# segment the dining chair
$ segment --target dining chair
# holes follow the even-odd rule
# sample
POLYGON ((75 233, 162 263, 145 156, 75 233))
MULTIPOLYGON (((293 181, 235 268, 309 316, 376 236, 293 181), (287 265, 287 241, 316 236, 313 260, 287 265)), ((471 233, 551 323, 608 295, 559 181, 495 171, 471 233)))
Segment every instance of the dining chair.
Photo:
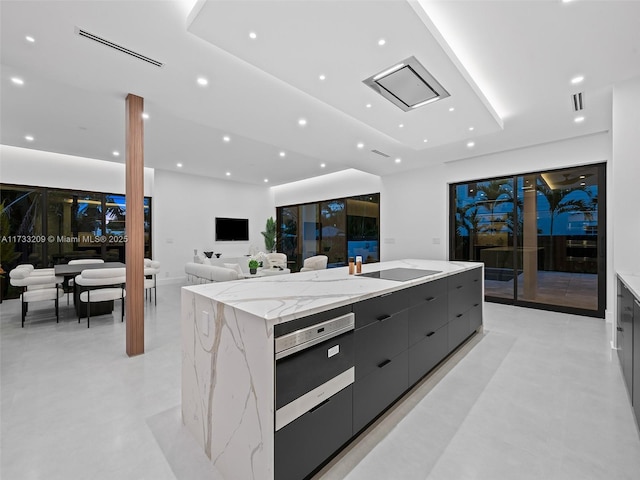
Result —
MULTIPOLYGON (((125 286, 126 280, 126 270, 123 266, 118 268, 105 268, 85 270, 75 277, 75 283, 83 289, 78 297, 80 302, 87 304, 87 327, 90 328, 91 304, 93 303, 117 300, 121 300, 121 321, 124 321, 125 300, 126 294, 125 286)), ((80 323, 81 318, 78 312, 78 323, 80 323)))
POLYGON ((152 289, 153 289, 154 299, 154 304, 157 305, 157 275, 160 270, 160 262, 146 258, 144 260, 144 272, 145 280, 144 278, 145 300, 147 297, 147 291, 149 294, 149 300, 151 300, 152 289))
MULTIPOLYGON (((68 264, 70 265, 93 264, 104 263, 104 259, 93 258, 89 259, 79 259, 69 260, 68 264)), ((67 296, 67 306, 69 303, 69 296, 74 286, 74 280, 72 277, 67 283, 68 289, 66 290, 67 296)))
POLYGON ((21 320, 22 328, 24 328, 25 321, 29 303, 41 301, 54 300, 56 319, 57 324, 59 321, 59 299, 63 294, 63 290, 59 287, 63 280, 62 277, 55 276, 50 272, 39 272, 30 265, 22 265, 15 268, 9 272, 10 279, 10 283, 14 286, 21 288, 21 320))

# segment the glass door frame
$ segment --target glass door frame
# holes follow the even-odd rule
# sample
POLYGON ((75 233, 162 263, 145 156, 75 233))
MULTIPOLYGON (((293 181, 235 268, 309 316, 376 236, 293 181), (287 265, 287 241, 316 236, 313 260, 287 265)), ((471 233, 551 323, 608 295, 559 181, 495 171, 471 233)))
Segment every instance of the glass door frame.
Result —
MULTIPOLYGON (((528 172, 505 176, 451 183, 449 185, 449 257, 450 261, 460 260, 455 258, 456 246, 456 187, 462 185, 480 183, 498 179, 510 179, 514 188, 514 199, 517 199, 518 178, 566 170, 574 168, 596 168, 598 177, 597 212, 597 293, 598 299, 596 310, 569 306, 536 302, 519 298, 517 270, 519 265, 518 248, 523 243, 519 232, 514 227, 512 261, 514 278, 513 293, 511 298, 493 296, 485 294, 485 300, 496 303, 513 305, 543 310, 560 312, 600 318, 605 318, 607 295, 607 240, 607 215, 606 162, 533 172, 528 172)), ((518 210, 518 201, 513 201, 513 218, 517 220, 518 210)), ((477 259, 473 261, 481 261, 477 259)))

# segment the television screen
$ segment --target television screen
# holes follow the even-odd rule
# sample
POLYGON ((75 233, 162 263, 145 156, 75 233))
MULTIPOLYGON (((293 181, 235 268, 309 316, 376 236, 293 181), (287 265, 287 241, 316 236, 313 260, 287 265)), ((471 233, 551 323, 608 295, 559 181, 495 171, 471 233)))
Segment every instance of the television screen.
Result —
POLYGON ((248 219, 224 218, 216 217, 215 222, 215 241, 249 241, 249 236, 248 219))

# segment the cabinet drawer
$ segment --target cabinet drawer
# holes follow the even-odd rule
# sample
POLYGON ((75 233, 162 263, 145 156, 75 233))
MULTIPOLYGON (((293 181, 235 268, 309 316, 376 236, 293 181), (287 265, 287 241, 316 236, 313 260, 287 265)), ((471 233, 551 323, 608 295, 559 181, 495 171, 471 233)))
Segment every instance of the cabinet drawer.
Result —
POLYGON ((366 300, 354 304, 353 311, 355 314, 355 325, 356 329, 378 321, 382 319, 395 314, 408 307, 409 291, 407 289, 366 300))
POLYGON ((482 269, 478 268, 449 277, 448 305, 449 307, 449 318, 452 318, 461 313, 468 311, 476 303, 482 301, 482 269))
POLYGON ((410 347, 408 355, 409 373, 409 386, 414 384, 440 362, 448 353, 448 325, 445 324, 434 332, 432 332, 427 336, 425 335, 421 341, 410 347))
POLYGON ((279 480, 299 480, 307 476, 320 465, 352 437, 352 386, 350 385, 333 396, 326 401, 276 432, 274 438, 274 463, 275 477, 279 480))
POLYGON ((482 302, 474 303, 474 304, 468 313, 469 315, 470 330, 469 333, 472 334, 481 326, 483 322, 482 311, 483 311, 482 306, 482 302))
POLYGON ((359 431, 391 404, 395 400, 404 393, 408 386, 408 352, 404 351, 370 374, 354 383, 353 428, 354 435, 359 431))
POLYGON ((459 314, 449 320, 448 325, 448 351, 451 352, 467 338, 470 334, 470 329, 469 312, 459 314))
POLYGON ((355 381, 368 375, 378 369, 379 365, 391 359, 408 348, 408 311, 404 310, 383 320, 368 324, 366 327, 358 329, 354 332, 355 354, 355 381))
POLYGON ((409 345, 412 345, 421 340, 428 334, 437 330, 448 322, 448 308, 446 292, 434 297, 427 297, 431 300, 425 300, 409 309, 409 345))
POLYGON ((435 298, 438 298, 442 296, 446 296, 448 287, 447 278, 441 279, 425 283, 408 289, 410 295, 409 302, 410 307, 420 304, 425 301, 430 301, 435 298))

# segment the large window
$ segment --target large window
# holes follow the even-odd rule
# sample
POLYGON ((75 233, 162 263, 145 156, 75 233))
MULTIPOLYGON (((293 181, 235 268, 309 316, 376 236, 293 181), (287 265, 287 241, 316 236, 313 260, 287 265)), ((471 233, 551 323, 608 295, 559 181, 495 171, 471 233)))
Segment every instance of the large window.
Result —
MULTIPOLYGON (((13 253, 2 259, 2 267, 8 271, 19 263, 30 263, 38 268, 49 267, 76 258, 99 257, 107 261, 125 261, 125 241, 126 235, 125 224, 126 212, 124 195, 56 189, 41 187, 29 187, 1 184, 0 189, 0 201, 3 205, 4 229, 1 236, 10 240, 13 253)), ((144 208, 145 256, 151 258, 151 197, 144 197, 144 208)), ((5 246, 2 253, 10 250, 5 246)))
POLYGON ((605 224, 604 206, 605 164, 595 165, 459 183, 450 186, 451 204, 450 222, 451 230, 450 259, 479 261, 485 263, 485 295, 488 300, 596 316, 603 318, 606 305, 605 224))
POLYGON ((348 257, 360 255, 365 263, 379 262, 379 210, 380 198, 379 193, 282 207, 277 208, 278 238, 278 251, 286 254, 291 268, 296 271, 301 267, 304 259, 316 255, 327 255, 329 268, 347 265, 348 257))

